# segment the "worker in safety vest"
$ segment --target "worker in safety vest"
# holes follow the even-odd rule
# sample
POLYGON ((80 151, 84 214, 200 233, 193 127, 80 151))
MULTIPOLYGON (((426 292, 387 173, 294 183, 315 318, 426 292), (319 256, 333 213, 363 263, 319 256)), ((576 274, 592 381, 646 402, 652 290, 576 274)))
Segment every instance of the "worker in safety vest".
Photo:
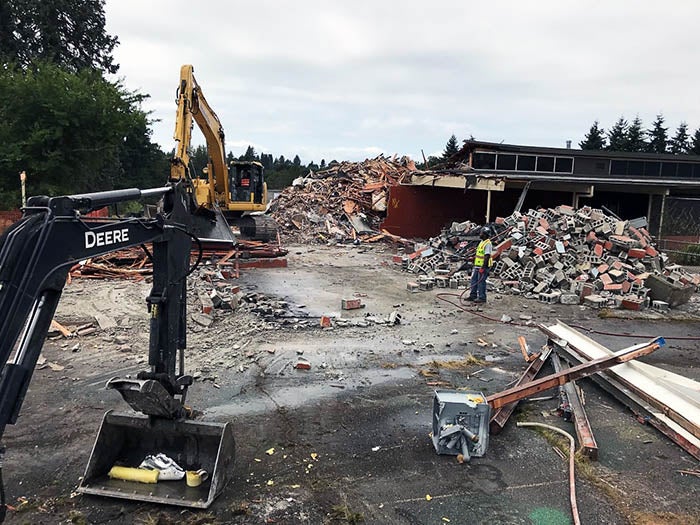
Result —
POLYGON ((471 279, 470 295, 467 300, 477 303, 486 303, 486 282, 489 272, 491 266, 492 244, 489 238, 490 232, 488 228, 483 228, 480 233, 480 242, 477 247, 471 279))

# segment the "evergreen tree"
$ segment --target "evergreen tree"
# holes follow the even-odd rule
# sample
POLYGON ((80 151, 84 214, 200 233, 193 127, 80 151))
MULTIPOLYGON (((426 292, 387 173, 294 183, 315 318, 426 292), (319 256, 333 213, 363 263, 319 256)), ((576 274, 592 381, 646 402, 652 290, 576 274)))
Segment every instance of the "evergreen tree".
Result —
POLYGON ((627 130, 627 151, 636 152, 642 152, 647 150, 648 144, 646 140, 646 132, 643 128, 643 124, 641 118, 637 115, 627 130))
POLYGON ((441 159, 448 159, 459 151, 458 141, 454 133, 449 139, 446 144, 446 146, 441 159))
POLYGON ((268 171, 272 169, 273 167, 273 157, 271 154, 267 154, 261 153, 260 158, 261 163, 262 163, 265 170, 268 171))
POLYGON ((675 136, 670 140, 670 152, 674 154, 684 154, 688 153, 690 146, 690 138, 688 132, 688 124, 685 122, 681 122, 677 129, 675 136))
POLYGON ((692 138, 690 142, 690 145, 688 153, 695 155, 700 155, 700 127, 694 133, 692 138))
POLYGON ((296 167, 301 167, 301 161, 299 156, 297 155, 296 154, 293 160, 293 165, 296 167))
POLYGON ((326 163, 325 159, 321 159, 320 165, 320 169, 325 169, 326 165, 326 163))
POLYGON ((16 63, 24 69, 36 61, 51 62, 74 72, 87 68, 95 69, 108 73, 117 73, 118 65, 114 63, 112 52, 118 42, 117 38, 106 34, 105 27, 104 0, 3 0, 0 4, 0 64, 16 63))
POLYGON ((246 150, 245 155, 241 156, 240 160, 247 161, 253 161, 258 160, 258 158, 256 153, 254 149, 251 145, 249 145, 246 150))
POLYGON ((204 169, 207 165, 209 160, 209 155, 207 147, 204 145, 199 145, 189 151, 190 161, 190 168, 192 171, 192 176, 198 178, 205 178, 204 169))
POLYGON ((607 150, 612 151, 627 151, 628 144, 627 143, 627 134, 628 124, 622 115, 608 132, 607 134, 608 142, 607 150))
POLYGON ((651 141, 649 141, 647 151, 653 153, 667 153, 668 137, 667 132, 668 128, 663 127, 664 122, 664 118, 662 114, 658 114, 651 130, 647 130, 651 141))
POLYGON ((596 120, 590 129, 588 133, 584 136, 584 140, 579 143, 579 147, 583 150, 601 150, 605 148, 606 143, 605 132, 603 128, 599 128, 599 122, 596 120))

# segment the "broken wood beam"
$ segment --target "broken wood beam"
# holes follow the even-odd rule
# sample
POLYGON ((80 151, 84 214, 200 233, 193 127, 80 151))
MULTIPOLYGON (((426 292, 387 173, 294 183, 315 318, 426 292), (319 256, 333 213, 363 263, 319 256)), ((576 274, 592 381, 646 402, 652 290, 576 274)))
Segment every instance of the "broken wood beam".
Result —
POLYGON ((56 321, 57 320, 52 320, 51 322, 50 329, 59 331, 64 337, 72 337, 73 333, 64 326, 56 321))
MULTIPOLYGON (((656 411, 662 413, 700 440, 700 383, 689 378, 642 362, 631 362, 607 371, 603 375, 613 378, 651 406, 655 407, 656 411)), ((611 350, 562 323, 558 322, 550 326, 539 328, 553 341, 567 341, 562 344, 586 361, 612 355, 611 350)))
MULTIPOLYGON (((501 432, 505 426, 508 420, 516 408, 519 401, 516 400, 495 410, 491 416, 490 425, 490 433, 497 434, 501 432)), ((536 359, 532 360, 526 370, 516 383, 516 386, 525 384, 533 381, 550 355, 551 348, 547 346, 541 352, 536 359)))
MULTIPOLYGON (((700 461, 700 439, 677 423, 661 410, 649 403, 624 384, 620 382, 608 372, 604 372, 590 376, 591 380, 612 396, 630 409, 640 423, 651 425, 678 445, 696 459, 700 461)), ((566 356, 574 363, 587 363, 587 358, 579 354, 577 350, 568 342, 551 332, 551 337, 557 337, 551 341, 557 352, 566 356)), ((547 333, 546 329, 540 328, 547 333)))
POLYGON ((537 393, 566 383, 570 381, 591 375, 615 365, 626 362, 651 353, 665 344, 664 339, 659 337, 639 348, 624 349, 610 356, 605 356, 571 368, 560 373, 556 373, 528 383, 510 388, 487 397, 487 401, 494 410, 514 401, 519 400, 537 393))
MULTIPOLYGON (((573 420, 578 441, 584 455, 592 460, 597 461, 598 457, 598 446, 593 434, 592 428, 586 414, 583 403, 578 390, 574 381, 562 385, 562 387, 573 416, 573 420)), ((560 357, 556 353, 552 353, 551 357, 555 372, 560 372, 570 369, 568 363, 561 361, 560 357)))

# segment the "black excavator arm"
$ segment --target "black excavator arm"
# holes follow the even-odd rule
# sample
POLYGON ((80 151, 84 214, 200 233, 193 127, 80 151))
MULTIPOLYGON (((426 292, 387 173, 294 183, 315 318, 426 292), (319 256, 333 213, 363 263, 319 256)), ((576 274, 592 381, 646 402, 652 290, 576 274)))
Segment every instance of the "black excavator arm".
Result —
POLYGON ((184 416, 184 399, 192 378, 185 375, 183 351, 186 345, 186 277, 190 270, 192 204, 183 182, 175 182, 165 187, 147 190, 132 189, 59 197, 32 197, 23 211, 23 218, 8 229, 0 239, 0 416, 0 439, 6 426, 16 422, 34 370, 70 269, 77 262, 128 247, 153 243, 153 287, 147 300, 151 322, 148 368, 134 380, 112 380, 108 386, 117 389, 132 407, 150 416, 176 419, 184 416), (81 214, 107 205, 149 196, 163 196, 162 210, 154 219, 130 218, 108 223, 86 221, 81 214))

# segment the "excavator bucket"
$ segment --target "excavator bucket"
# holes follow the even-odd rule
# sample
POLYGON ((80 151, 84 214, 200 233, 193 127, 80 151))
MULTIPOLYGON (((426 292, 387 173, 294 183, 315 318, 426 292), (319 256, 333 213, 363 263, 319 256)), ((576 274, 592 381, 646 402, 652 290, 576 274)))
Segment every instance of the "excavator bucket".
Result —
POLYGON ((208 508, 230 480, 233 473, 235 446, 231 424, 162 419, 133 414, 121 414, 108 411, 104 417, 83 478, 78 488, 79 493, 196 508, 208 508), (165 454, 186 471, 206 471, 199 486, 189 486, 185 479, 177 480, 159 480, 155 484, 109 478, 109 473, 113 466, 120 466, 136 468, 148 455, 165 454))

